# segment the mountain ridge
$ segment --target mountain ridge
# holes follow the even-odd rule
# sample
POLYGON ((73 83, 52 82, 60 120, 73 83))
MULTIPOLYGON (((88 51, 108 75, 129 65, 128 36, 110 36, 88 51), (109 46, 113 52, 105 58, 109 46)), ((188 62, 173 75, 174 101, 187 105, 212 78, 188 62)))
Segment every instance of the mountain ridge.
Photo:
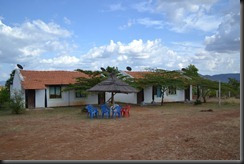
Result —
POLYGON ((208 79, 215 81, 219 81, 223 82, 228 83, 229 79, 227 78, 231 78, 235 79, 240 82, 240 73, 226 73, 228 74, 223 74, 209 75, 200 75, 208 79))

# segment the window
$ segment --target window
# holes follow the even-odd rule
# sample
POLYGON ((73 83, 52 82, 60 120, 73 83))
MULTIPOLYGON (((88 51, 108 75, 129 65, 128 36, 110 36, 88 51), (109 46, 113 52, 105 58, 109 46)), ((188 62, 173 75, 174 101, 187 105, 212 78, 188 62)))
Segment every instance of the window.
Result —
POLYGON ((61 86, 50 86, 49 89, 49 94, 51 99, 56 98, 61 98, 61 86))
POLYGON ((75 90, 75 96, 76 98, 80 98, 87 97, 79 91, 77 90, 75 90))
POLYGON ((161 97, 162 95, 160 94, 162 94, 161 90, 161 86, 158 86, 157 89, 157 97, 161 97))
POLYGON ((168 88, 168 94, 171 95, 175 95, 176 93, 176 87, 171 87, 173 86, 169 87, 168 88))
POLYGON ((162 95, 161 88, 163 87, 159 86, 153 86, 153 94, 157 96, 157 97, 161 97, 162 95))

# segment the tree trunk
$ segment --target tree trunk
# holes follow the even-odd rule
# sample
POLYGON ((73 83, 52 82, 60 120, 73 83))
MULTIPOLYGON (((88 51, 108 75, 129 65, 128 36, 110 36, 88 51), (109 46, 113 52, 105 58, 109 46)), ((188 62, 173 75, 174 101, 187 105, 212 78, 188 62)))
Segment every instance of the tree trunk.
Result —
POLYGON ((203 102, 206 103, 206 97, 208 94, 210 90, 206 90, 208 91, 205 91, 205 94, 203 90, 203 92, 202 95, 203 93, 202 98, 203 96, 203 102))
POLYGON ((163 105, 164 101, 164 97, 165 89, 163 89, 163 92, 161 94, 162 98, 161 99, 161 107, 163 105))
POLYGON ((111 96, 111 104, 114 105, 114 93, 112 91, 111 96))
POLYGON ((206 96, 203 96, 203 103, 206 103, 206 96))
POLYGON ((200 89, 198 84, 197 86, 197 100, 201 99, 200 98, 200 89))

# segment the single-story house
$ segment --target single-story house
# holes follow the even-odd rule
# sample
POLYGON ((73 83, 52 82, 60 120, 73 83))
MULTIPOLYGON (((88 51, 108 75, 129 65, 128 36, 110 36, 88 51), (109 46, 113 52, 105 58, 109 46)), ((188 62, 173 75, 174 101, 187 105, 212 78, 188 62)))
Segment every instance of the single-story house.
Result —
MULTIPOLYGON (((84 73, 76 71, 34 71, 30 70, 16 69, 14 74, 13 83, 11 87, 11 95, 13 95, 15 91, 21 92, 23 96, 24 103, 26 108, 44 108, 51 107, 84 105, 85 104, 101 104, 110 99, 111 97, 111 93, 91 93, 85 96, 74 90, 64 91, 67 86, 76 82, 76 78, 81 77, 89 78, 89 76, 84 73)), ((129 94, 119 93, 115 94, 114 99, 115 102, 119 102, 133 104, 150 103, 153 101, 160 104, 161 100, 160 88, 154 86, 150 86, 143 89, 137 93, 127 93, 129 94)), ((192 86, 190 85, 187 89, 183 90, 178 90, 174 88, 169 88, 164 96, 164 102, 183 102, 187 100, 191 101, 193 96, 192 95, 192 86)), ((121 71, 121 73, 130 77, 135 78, 142 78, 147 71, 121 71)))
POLYGON ((68 106, 72 106, 86 104, 98 104, 98 94, 93 94, 95 93, 90 94, 86 97, 74 90, 64 91, 65 88, 70 84, 74 84, 77 77, 87 77, 89 76, 81 72, 75 71, 34 71, 28 70, 16 69, 14 74, 13 83, 11 87, 11 95, 13 95, 16 91, 22 93, 24 102, 26 108, 44 108, 49 107, 68 106))
MULTIPOLYGON (((137 104, 145 103, 148 104, 152 102, 159 103, 160 103, 162 98, 160 88, 158 88, 154 86, 149 86, 149 87, 142 89, 140 92, 136 93, 122 94, 124 93, 117 93, 114 97, 114 101, 126 103, 137 104)), ((192 85, 190 85, 187 89, 183 89, 179 90, 175 88, 169 88, 166 92, 164 96, 164 102, 178 102, 191 101, 193 100, 192 91, 192 85)), ((141 78, 147 73, 149 72, 145 71, 121 71, 120 73, 127 76, 134 78, 141 78)), ((105 97, 107 101, 111 96, 111 93, 106 93, 105 97)))

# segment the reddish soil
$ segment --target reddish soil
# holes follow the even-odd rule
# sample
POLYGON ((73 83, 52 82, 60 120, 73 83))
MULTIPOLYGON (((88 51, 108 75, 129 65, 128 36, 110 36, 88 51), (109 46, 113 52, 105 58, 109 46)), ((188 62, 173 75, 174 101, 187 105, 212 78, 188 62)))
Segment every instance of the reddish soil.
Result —
POLYGON ((23 115, 10 115, 0 116, 0 159, 3 160, 240 160, 240 108, 235 106, 231 109, 212 108, 212 112, 199 112, 205 107, 197 107, 187 104, 177 105, 168 109, 166 105, 162 107, 156 106, 133 106, 130 112, 130 117, 110 119, 90 119, 86 117, 85 113, 81 113, 80 109, 74 108, 63 110, 59 114, 58 109, 29 111, 23 115))

